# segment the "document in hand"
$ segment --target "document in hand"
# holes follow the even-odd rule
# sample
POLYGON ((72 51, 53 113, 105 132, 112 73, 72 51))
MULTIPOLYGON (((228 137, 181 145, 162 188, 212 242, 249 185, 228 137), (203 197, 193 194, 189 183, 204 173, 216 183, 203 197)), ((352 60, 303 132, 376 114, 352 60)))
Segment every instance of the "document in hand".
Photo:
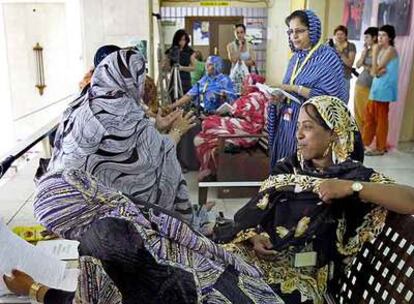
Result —
POLYGON ((79 257, 78 246, 79 248, 79 241, 60 239, 58 240, 53 240, 41 241, 37 243, 36 247, 41 249, 44 252, 61 260, 77 260, 79 257))
POLYGON ((49 287, 69 291, 75 291, 77 286, 77 282, 79 271, 76 269, 66 269, 66 263, 53 256, 44 253, 41 249, 34 246, 15 235, 9 229, 1 220, 0 222, 0 296, 9 293, 3 281, 3 274, 11 275, 11 269, 18 269, 28 274, 36 281, 49 287))
POLYGON ((283 95, 287 98, 299 104, 301 104, 300 100, 291 94, 281 89, 277 88, 272 88, 264 84, 258 83, 257 82, 256 86, 260 91, 266 94, 278 96, 276 95, 283 95))

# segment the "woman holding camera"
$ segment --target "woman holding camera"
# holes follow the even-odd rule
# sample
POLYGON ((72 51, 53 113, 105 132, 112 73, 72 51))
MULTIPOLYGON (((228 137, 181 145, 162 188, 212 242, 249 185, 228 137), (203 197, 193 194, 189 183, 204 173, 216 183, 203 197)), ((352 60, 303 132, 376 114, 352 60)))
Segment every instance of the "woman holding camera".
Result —
POLYGON ((189 45, 190 39, 188 33, 183 29, 179 29, 174 35, 171 47, 165 52, 167 56, 164 65, 164 69, 170 71, 174 65, 178 65, 179 71, 183 92, 183 94, 187 93, 191 87, 191 72, 195 70, 196 60, 194 51, 189 45))

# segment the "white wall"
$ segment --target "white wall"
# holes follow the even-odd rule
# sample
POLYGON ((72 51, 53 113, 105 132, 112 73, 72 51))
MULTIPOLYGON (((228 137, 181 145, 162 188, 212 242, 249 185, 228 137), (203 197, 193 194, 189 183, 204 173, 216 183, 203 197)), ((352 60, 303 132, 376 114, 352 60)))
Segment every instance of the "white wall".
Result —
POLYGON ((33 4, 12 3, 3 5, 8 59, 8 63, 14 120, 36 109, 71 93, 70 85, 66 80, 66 71, 70 69, 67 60, 68 41, 65 29, 65 7, 63 3, 49 4, 33 4), (43 97, 39 94, 36 86, 36 63, 33 48, 38 42, 43 48, 43 53, 46 87, 43 97))
POLYGON ((0 73, 2 97, 0 104, 0 109, 3 119, 1 120, 0 137, 2 143, 0 152, 4 153, 12 148, 16 142, 26 138, 53 118, 60 114, 65 106, 64 102, 56 104, 55 102, 78 91, 78 83, 84 72, 82 58, 80 15, 80 0, 38 0, 34 3, 20 0, 10 1, 0 1, 0 73), (32 47, 38 42, 44 48, 43 52, 46 88, 42 97, 36 87, 36 76, 35 55, 32 47))
POLYGON ((0 139, 3 143, 1 146, 5 148, 0 148, 0 155, 6 151, 7 151, 8 145, 13 142, 14 136, 12 106, 10 94, 9 72, 7 66, 7 60, 6 41, 4 25, 3 14, 3 7, 4 6, 0 5, 0 91, 2 96, 0 100, 0 113, 2 114, 2 118, 0 120, 0 139))
POLYGON ((267 46, 266 69, 266 73, 267 83, 274 85, 281 83, 286 70, 289 57, 289 51, 288 38, 286 34, 287 29, 284 23, 285 18, 290 14, 290 1, 274 1, 274 5, 268 9, 268 39, 267 46))
POLYGON ((149 4, 147 0, 124 0, 120 1, 112 0, 82 0, 83 39, 84 41, 85 69, 92 66, 94 54, 99 47, 106 44, 114 44, 123 47, 135 45, 138 40, 145 40, 149 41, 149 4))

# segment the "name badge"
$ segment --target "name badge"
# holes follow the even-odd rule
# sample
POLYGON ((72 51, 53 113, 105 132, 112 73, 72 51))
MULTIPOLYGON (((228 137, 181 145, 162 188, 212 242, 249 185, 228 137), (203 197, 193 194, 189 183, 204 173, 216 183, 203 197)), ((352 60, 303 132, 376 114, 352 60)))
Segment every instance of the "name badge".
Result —
POLYGON ((317 262, 317 252, 313 251, 309 252, 307 252, 299 253, 295 254, 294 266, 297 267, 304 267, 315 266, 317 262))

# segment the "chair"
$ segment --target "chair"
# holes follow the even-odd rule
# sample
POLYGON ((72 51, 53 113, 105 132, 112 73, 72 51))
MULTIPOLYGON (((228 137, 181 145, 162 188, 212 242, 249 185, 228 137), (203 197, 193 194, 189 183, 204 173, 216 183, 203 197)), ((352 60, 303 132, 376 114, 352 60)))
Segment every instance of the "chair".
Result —
POLYGON ((217 151, 217 181, 211 182, 199 182, 199 203, 203 204, 207 201, 208 188, 213 187, 219 188, 218 197, 221 198, 250 197, 256 194, 263 180, 266 179, 269 173, 269 155, 267 145, 267 134, 265 130, 262 134, 250 135, 219 135, 219 143, 217 151), (230 153, 225 151, 226 140, 238 138, 258 138, 257 144, 250 148, 242 149, 237 153, 230 153))
POLYGON ((344 275, 340 282, 339 294, 334 295, 335 303, 343 304, 352 303, 361 303, 372 304, 376 303, 399 304, 405 304, 414 303, 414 217, 410 215, 400 215, 389 211, 385 226, 382 232, 373 242, 365 244, 353 262, 350 271, 344 275))

